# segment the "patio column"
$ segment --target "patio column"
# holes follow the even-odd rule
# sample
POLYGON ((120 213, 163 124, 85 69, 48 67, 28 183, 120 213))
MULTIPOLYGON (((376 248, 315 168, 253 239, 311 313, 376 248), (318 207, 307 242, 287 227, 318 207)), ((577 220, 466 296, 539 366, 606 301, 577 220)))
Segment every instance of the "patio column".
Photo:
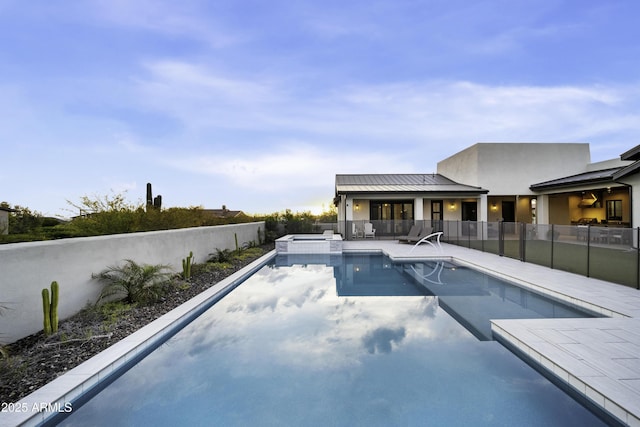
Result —
POLYGON ((346 202, 346 210, 345 208, 346 221, 351 221, 353 220, 354 200, 352 197, 347 197, 346 202))
POLYGON ((483 222, 487 222, 488 220, 488 198, 487 194, 483 194, 481 195, 480 195, 478 211, 479 215, 478 216, 478 221, 483 222))
POLYGON ((536 195, 536 224, 549 224, 549 199, 548 195, 536 195))
POLYGON ((424 218, 424 199, 421 197, 416 197, 414 200, 414 220, 423 220, 424 218))

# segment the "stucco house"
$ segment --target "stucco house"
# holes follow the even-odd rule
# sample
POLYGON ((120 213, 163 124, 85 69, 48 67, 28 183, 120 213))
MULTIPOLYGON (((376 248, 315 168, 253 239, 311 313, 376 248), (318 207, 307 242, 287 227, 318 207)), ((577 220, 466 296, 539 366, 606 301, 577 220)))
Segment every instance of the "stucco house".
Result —
POLYGON ((226 205, 222 205, 222 209, 203 209, 203 211, 206 215, 211 216, 217 218, 237 218, 242 217, 247 215, 243 211, 239 210, 231 210, 227 209, 226 205))
POLYGON ((640 223, 640 145, 622 154, 619 158, 591 164, 589 144, 583 143, 477 143, 439 162, 436 174, 336 175, 334 202, 338 208, 338 221, 345 224, 343 232, 350 235, 349 221, 378 221, 379 235, 396 235, 405 231, 413 220, 448 220, 471 221, 570 225, 583 223, 632 227, 640 223))
MULTIPOLYGON (((393 236, 406 234, 414 221, 429 220, 434 222, 452 220, 463 218, 475 221, 479 199, 489 191, 480 187, 458 183, 440 174, 396 174, 364 175, 336 175, 336 196, 333 203, 338 207, 338 223, 355 222, 360 227, 365 222, 375 223, 377 236, 393 236)), ((345 230, 339 232, 350 234, 356 230, 345 230)))
POLYGON ((0 207, 0 234, 4 234, 4 235, 8 234, 9 228, 9 213, 12 212, 17 212, 13 209, 4 207, 0 207))

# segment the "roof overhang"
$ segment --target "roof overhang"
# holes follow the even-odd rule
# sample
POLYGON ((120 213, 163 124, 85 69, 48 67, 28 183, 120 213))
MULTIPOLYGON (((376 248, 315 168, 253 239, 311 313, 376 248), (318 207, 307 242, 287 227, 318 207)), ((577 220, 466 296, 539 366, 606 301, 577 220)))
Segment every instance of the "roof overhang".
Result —
POLYGON ((613 174, 613 179, 618 180, 633 174, 638 173, 639 170, 640 172, 640 161, 636 162, 623 168, 617 172, 613 174))
POLYGON ((380 193, 389 194, 404 194, 427 193, 432 194, 455 193, 482 194, 488 193, 488 190, 480 188, 462 185, 432 185, 422 186, 400 185, 395 186, 391 185, 374 186, 362 185, 340 185, 336 187, 336 194, 376 194, 380 193))
POLYGON ((630 160, 635 161, 640 160, 640 145, 637 146, 620 155, 621 160, 630 160))
POLYGON ((457 183, 439 174, 365 174, 361 175, 336 175, 335 197, 342 195, 383 196, 390 195, 448 195, 452 197, 467 196, 476 196, 488 193, 486 189, 457 183))
POLYGON ((595 171, 592 171, 570 176, 531 185, 529 188, 533 191, 542 191, 573 188, 581 186, 610 184, 615 183, 615 174, 626 168, 627 167, 618 167, 595 171))

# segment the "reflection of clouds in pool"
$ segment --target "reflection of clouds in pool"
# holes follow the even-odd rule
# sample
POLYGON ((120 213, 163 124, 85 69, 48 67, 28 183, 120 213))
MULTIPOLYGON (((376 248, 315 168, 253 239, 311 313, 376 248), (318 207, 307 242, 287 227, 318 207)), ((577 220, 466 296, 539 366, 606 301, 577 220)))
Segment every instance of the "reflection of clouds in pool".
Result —
POLYGON ((404 328, 400 328, 392 329, 384 327, 381 327, 367 333, 362 339, 364 347, 370 354, 379 353, 391 353, 394 342, 397 346, 405 338, 406 332, 404 328))
POLYGON ((317 265, 289 267, 286 282, 279 279, 282 273, 281 269, 266 268, 246 282, 218 304, 208 315, 218 317, 215 330, 209 332, 204 339, 215 349, 233 340, 237 357, 243 360, 265 352, 277 352, 279 356, 273 363, 289 366, 300 365, 308 369, 337 369, 357 363, 363 352, 363 342, 372 343, 371 331, 377 328, 385 328, 391 331, 403 331, 402 340, 396 339, 368 347, 380 351, 389 349, 392 341, 397 347, 403 341, 410 342, 415 339, 434 339, 443 335, 467 336, 466 332, 437 315, 437 299, 433 297, 393 297, 391 305, 389 297, 336 297, 333 268, 317 265), (236 339, 250 335, 251 339, 236 339), (224 316, 218 316, 216 312, 224 312, 224 316))
MULTIPOLYGON (((369 354, 386 353, 420 339, 434 339, 454 333, 459 336, 468 334, 461 328, 451 330, 448 317, 438 315, 436 297, 394 297, 391 305, 389 297, 337 297, 332 267, 312 265, 291 267, 284 281, 281 269, 264 268, 215 305, 132 370, 126 381, 128 389, 144 393, 153 390, 163 382, 173 383, 172 392, 190 396, 210 383, 227 378, 264 377, 281 370, 338 372, 342 369, 362 365, 362 358, 369 354), (193 375, 193 370, 208 369, 200 375, 193 375)), ((124 407, 135 407, 139 405, 115 394, 108 397, 124 407)), ((157 396, 160 402, 170 400, 168 396, 157 396)))
POLYGON ((467 337, 468 333, 437 309, 437 298, 431 297, 337 297, 332 268, 317 265, 289 267, 286 281, 281 280, 282 269, 265 268, 244 283, 173 338, 184 360, 194 359, 194 363, 204 358, 210 358, 240 376, 247 374, 246 368, 239 368, 244 363, 251 364, 252 376, 259 371, 297 367, 315 370, 336 370, 359 364, 360 358, 369 353, 383 353, 415 341, 467 337), (277 353, 277 357, 259 357, 277 353))

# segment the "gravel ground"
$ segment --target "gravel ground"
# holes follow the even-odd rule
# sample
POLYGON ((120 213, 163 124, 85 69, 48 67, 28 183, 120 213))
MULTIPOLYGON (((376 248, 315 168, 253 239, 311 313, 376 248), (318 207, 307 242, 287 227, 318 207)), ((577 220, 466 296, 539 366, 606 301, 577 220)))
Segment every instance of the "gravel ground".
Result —
MULTIPOLYGON (((250 258, 232 261, 231 266, 222 270, 201 268, 203 265, 194 266, 194 273, 190 281, 174 280, 169 291, 160 302, 145 306, 135 306, 116 312, 87 308, 76 315, 61 322, 57 333, 47 337, 41 332, 26 337, 6 347, 9 357, 0 358, 0 402, 7 403, 16 402, 61 375, 154 320, 242 268, 260 256, 250 258)), ((261 247, 265 253, 273 249, 273 245, 266 245, 261 247)))

